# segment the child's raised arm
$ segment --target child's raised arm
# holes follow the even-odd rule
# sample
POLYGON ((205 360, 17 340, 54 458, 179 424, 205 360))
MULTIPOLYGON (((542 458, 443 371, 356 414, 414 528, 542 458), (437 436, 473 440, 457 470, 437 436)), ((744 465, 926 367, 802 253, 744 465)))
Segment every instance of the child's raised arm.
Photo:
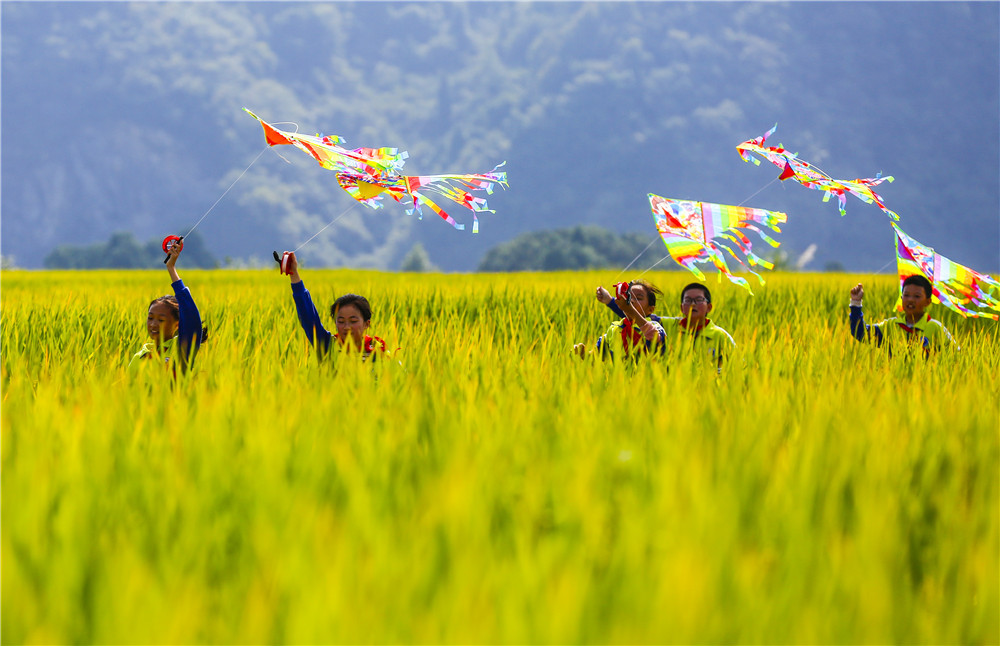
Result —
POLYGON ((170 248, 168 252, 168 256, 165 263, 172 282, 176 282, 180 279, 175 267, 178 258, 183 248, 183 241, 178 239, 170 248))
POLYGON ((182 282, 176 269, 176 263, 183 248, 183 241, 178 241, 170 248, 165 264, 171 279, 178 305, 178 317, 179 321, 177 334, 179 355, 178 357, 182 370, 187 370, 205 335, 199 311, 188 288, 182 282))
POLYGON ((287 252, 286 272, 290 277, 290 281, 297 314, 300 324, 310 343, 315 343, 318 350, 325 352, 329 347, 333 335, 324 328, 310 294, 306 288, 299 274, 297 261, 294 252, 287 252))
MULTIPOLYGON (((864 342, 868 341, 868 335, 871 327, 865 323, 862 308, 862 304, 864 293, 863 285, 859 283, 850 290, 850 307, 849 322, 851 334, 857 341, 864 342)), ((882 331, 877 327, 875 327, 876 344, 881 347, 882 339, 882 331)))

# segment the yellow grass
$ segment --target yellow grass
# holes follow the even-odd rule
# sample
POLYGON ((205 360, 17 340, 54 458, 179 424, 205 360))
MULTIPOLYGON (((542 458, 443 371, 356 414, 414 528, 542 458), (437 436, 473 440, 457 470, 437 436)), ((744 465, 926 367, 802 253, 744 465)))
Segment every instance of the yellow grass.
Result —
MULTIPOLYGON (((846 318, 849 286, 864 280, 868 319, 880 321, 896 301, 893 277, 772 274, 754 296, 711 279, 717 320, 740 344, 721 377, 689 363, 645 362, 637 366, 581 361, 569 353, 573 342, 591 341, 613 318, 593 297, 593 286, 615 282, 616 272, 497 275, 398 275, 374 272, 308 271, 303 276, 324 319, 334 297, 348 291, 369 295, 374 309, 373 332, 401 349, 390 363, 318 362, 298 325, 287 279, 272 272, 182 271, 211 332, 192 376, 174 385, 158 372, 129 379, 125 366, 144 341, 145 308, 153 297, 170 292, 166 272, 5 272, 2 277, 2 553, 2 638, 4 643, 407 643, 997 643, 1000 639, 998 484, 1000 395, 998 324, 965 320, 934 307, 963 348, 925 361, 894 358, 850 339, 846 318)), ((686 272, 647 273, 666 293, 658 313, 673 316, 686 272)))

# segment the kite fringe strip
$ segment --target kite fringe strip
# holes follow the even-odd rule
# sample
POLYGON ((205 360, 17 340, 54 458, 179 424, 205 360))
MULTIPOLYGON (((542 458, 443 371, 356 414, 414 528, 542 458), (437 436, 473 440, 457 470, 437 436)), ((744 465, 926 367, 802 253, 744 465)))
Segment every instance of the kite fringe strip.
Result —
POLYGON ((459 223, 427 195, 435 194, 471 211, 473 218, 472 233, 479 233, 478 212, 496 213, 488 207, 486 198, 474 195, 472 191, 482 190, 491 195, 496 185, 508 189, 507 172, 498 170, 507 163, 503 161, 487 173, 416 176, 402 175, 401 170, 409 153, 390 147, 345 149, 338 145, 346 140, 337 135, 311 136, 281 131, 261 119, 248 109, 243 109, 262 125, 268 146, 289 144, 301 149, 315 159, 321 167, 334 172, 339 186, 353 198, 371 208, 378 209, 383 207, 382 198, 386 194, 399 204, 405 199, 413 204, 405 211, 422 219, 422 207, 427 207, 457 230, 465 230, 465 225, 459 223))
MULTIPOLYGON (((901 285, 906 278, 913 275, 922 275, 932 283, 932 301, 954 311, 967 318, 987 318, 1000 322, 1000 282, 988 275, 980 273, 957 263, 935 252, 933 248, 923 245, 903 232, 896 223, 891 223, 896 236, 897 271, 901 285), (969 305, 980 309, 970 309, 969 305), (989 312, 982 309, 995 310, 989 312)), ((902 311, 901 297, 896 304, 897 311, 902 311)))
POLYGON ((743 230, 754 231, 767 244, 776 248, 780 244, 762 231, 762 226, 780 233, 779 225, 787 221, 786 213, 745 207, 667 198, 651 193, 648 196, 657 229, 671 257, 701 280, 706 279, 696 263, 711 263, 723 275, 752 294, 748 281, 732 273, 725 260, 722 249, 763 285, 766 281, 751 266, 772 269, 774 265, 752 252, 752 242, 743 230), (724 240, 740 251, 746 260, 741 259, 729 244, 715 243, 715 239, 724 240))
POLYGON ((797 153, 788 152, 781 144, 777 146, 765 146, 765 141, 776 131, 777 123, 763 135, 737 145, 737 152, 744 161, 760 166, 760 160, 752 155, 759 155, 782 169, 778 179, 783 181, 790 178, 798 182, 807 188, 823 191, 823 202, 828 202, 833 195, 837 197, 839 211, 842 216, 846 215, 846 195, 851 194, 866 203, 875 204, 893 221, 898 221, 900 216, 884 205, 882 198, 871 188, 886 181, 892 183, 895 178, 879 173, 873 178, 842 180, 832 178, 818 168, 799 158, 797 153))

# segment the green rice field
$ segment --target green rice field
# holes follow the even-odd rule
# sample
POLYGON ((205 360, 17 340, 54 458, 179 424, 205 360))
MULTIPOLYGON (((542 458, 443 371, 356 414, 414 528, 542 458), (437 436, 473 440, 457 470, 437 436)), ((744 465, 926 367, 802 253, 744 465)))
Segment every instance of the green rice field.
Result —
MULTIPOLYGON (((988 319, 966 320, 936 305, 930 311, 951 330, 962 350, 923 357, 894 356, 851 339, 847 321, 849 288, 863 281, 868 322, 889 317, 899 289, 896 276, 772 273, 754 294, 710 276, 716 320, 739 344, 720 373, 682 355, 633 363, 578 359, 573 343, 593 341, 615 317, 594 299, 594 287, 639 276, 616 272, 444 275, 305 269, 302 276, 329 328, 329 304, 345 291, 368 295, 374 311, 371 331, 396 349, 390 361, 362 362, 349 355, 318 361, 298 324, 287 278, 272 270, 190 271, 180 268, 210 331, 192 373, 174 381, 162 370, 126 371, 129 360, 145 341, 146 310, 152 298, 171 292, 166 271, 4 272, 0 278, 2 510, 0 635, 4 644, 259 643, 997 644, 1000 634, 1000 325, 988 319)), ((665 293, 656 313, 678 316, 680 289, 693 278, 688 272, 646 273, 665 293)))

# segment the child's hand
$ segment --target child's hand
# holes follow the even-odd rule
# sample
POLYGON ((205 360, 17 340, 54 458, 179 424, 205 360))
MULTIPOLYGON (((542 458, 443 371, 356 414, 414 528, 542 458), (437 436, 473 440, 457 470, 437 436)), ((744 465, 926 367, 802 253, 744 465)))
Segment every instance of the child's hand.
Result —
POLYGON ((658 330, 655 324, 651 321, 648 321, 642 326, 641 330, 644 337, 647 341, 652 341, 658 338, 658 330))
POLYGON ((292 283, 299 282, 301 281, 297 269, 297 260, 294 252, 285 252, 288 253, 287 268, 287 273, 290 277, 292 283))
POLYGON ((602 286, 598 286, 596 290, 596 297, 599 302, 606 305, 612 301, 612 297, 610 293, 602 286))
POLYGON ((860 306, 863 299, 864 294, 863 285, 860 283, 850 290, 851 304, 860 306))
POLYGON ((168 252, 168 256, 165 265, 173 280, 176 281, 177 279, 175 267, 178 258, 183 248, 183 241, 179 240, 173 244, 168 252))

